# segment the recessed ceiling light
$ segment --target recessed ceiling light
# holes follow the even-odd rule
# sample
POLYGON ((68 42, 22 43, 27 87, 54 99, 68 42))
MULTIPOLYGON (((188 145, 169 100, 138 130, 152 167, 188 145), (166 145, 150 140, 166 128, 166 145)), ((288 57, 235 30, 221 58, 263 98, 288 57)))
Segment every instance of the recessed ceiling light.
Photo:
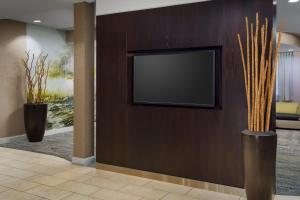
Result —
POLYGON ((300 1, 298 0, 290 0, 287 2, 291 3, 295 3, 300 1))
POLYGON ((33 20, 34 23, 41 23, 41 20, 37 19, 33 20))

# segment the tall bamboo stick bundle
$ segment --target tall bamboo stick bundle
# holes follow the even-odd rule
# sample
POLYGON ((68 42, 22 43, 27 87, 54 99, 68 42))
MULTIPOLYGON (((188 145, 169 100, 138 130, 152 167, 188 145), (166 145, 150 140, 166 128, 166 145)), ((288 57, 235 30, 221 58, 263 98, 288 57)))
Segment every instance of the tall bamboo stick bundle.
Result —
POLYGON ((265 18, 264 23, 260 25, 259 14, 256 12, 255 31, 253 23, 250 24, 250 34, 249 31, 249 21, 247 16, 245 19, 246 28, 245 33, 245 43, 246 53, 245 53, 241 35, 240 33, 237 34, 238 42, 240 50, 242 63, 247 102, 248 118, 248 129, 252 132, 266 132, 270 130, 270 121, 276 75, 278 60, 278 54, 280 47, 281 33, 279 33, 276 47, 274 49, 274 30, 269 31, 267 18, 265 18))

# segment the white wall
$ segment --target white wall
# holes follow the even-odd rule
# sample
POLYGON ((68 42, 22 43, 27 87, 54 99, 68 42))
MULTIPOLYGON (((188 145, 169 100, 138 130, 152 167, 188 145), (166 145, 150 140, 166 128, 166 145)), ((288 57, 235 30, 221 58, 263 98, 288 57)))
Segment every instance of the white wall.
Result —
POLYGON ((209 0, 96 0, 96 15, 102 15, 129 11, 140 10, 152 8, 163 7, 174 5, 184 4, 198 2, 207 1, 209 0))
POLYGON ((29 24, 27 24, 27 50, 29 50, 37 55, 42 51, 48 53, 49 57, 49 59, 54 59, 60 56, 69 50, 69 46, 66 42, 66 34, 64 31, 60 31, 55 29, 29 24))

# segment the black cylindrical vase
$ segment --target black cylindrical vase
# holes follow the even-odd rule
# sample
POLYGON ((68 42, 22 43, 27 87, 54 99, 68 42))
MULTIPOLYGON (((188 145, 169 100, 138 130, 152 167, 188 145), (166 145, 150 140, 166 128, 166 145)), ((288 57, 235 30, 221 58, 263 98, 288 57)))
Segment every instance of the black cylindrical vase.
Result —
POLYGON ((277 134, 273 131, 261 133, 262 132, 251 132, 247 130, 242 132, 243 155, 244 167, 244 178, 245 180, 244 185, 246 192, 247 200, 273 200, 274 198, 276 177, 276 160, 277 138, 277 134))
POLYGON ((43 139, 46 127, 47 119, 47 108, 48 108, 47 104, 24 104, 24 120, 26 133, 27 137, 30 142, 41 142, 43 139))

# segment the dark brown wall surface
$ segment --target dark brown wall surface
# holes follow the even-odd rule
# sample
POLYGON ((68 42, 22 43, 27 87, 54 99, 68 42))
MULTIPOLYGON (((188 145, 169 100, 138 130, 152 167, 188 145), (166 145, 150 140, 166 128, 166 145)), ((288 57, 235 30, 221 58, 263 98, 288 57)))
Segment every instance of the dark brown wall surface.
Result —
POLYGON ((244 30, 244 17, 247 15, 254 18, 256 10, 271 19, 273 18, 273 0, 217 0, 212 1, 131 12, 107 15, 97 17, 97 100, 97 162, 159 173, 232 186, 243 187, 243 174, 240 131, 246 128, 246 108, 240 56, 236 38, 237 32, 244 30), (214 109, 132 105, 131 94, 132 88, 131 51, 158 49, 189 48, 192 47, 220 47, 222 52, 221 77, 220 106, 214 109))

